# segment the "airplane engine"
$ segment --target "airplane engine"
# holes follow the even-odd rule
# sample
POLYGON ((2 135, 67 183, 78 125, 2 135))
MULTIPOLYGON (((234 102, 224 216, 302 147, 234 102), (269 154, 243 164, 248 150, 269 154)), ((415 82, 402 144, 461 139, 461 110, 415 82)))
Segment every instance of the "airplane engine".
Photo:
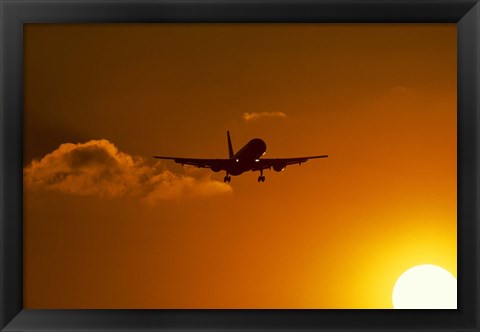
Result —
POLYGON ((285 164, 281 164, 277 163, 279 164, 275 164, 274 163, 273 168, 276 172, 280 172, 284 170, 286 166, 285 164))
POLYGON ((217 166, 212 166, 211 169, 213 172, 217 172, 221 171, 221 167, 217 166))

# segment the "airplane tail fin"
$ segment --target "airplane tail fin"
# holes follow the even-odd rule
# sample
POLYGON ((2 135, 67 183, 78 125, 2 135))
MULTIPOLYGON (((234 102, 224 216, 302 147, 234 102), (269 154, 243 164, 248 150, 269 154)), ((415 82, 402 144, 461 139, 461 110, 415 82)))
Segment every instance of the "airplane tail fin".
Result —
POLYGON ((228 147, 229 153, 229 157, 230 159, 234 157, 234 154, 231 141, 229 131, 227 131, 228 147))

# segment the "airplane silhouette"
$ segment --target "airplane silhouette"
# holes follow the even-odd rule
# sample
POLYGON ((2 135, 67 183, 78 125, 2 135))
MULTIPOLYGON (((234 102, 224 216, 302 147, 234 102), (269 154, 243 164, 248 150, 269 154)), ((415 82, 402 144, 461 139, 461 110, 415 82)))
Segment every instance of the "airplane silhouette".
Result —
POLYGON ((236 176, 248 171, 260 171, 260 175, 257 182, 265 182, 265 177, 262 170, 273 168, 277 173, 283 171, 287 165, 304 163, 310 159, 325 158, 329 155, 324 155, 290 158, 260 158, 266 153, 266 144, 261 138, 255 138, 251 140, 236 153, 233 152, 229 131, 227 131, 229 159, 204 159, 154 156, 154 158, 171 160, 182 165, 191 165, 200 168, 210 168, 213 172, 226 171, 226 175, 223 182, 231 182, 231 175, 236 176))

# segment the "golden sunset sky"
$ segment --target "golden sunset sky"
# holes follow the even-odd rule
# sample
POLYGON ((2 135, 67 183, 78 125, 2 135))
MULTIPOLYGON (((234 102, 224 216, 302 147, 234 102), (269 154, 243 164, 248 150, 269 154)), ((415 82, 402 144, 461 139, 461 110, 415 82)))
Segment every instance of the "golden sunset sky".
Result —
POLYGON ((456 25, 448 24, 26 24, 24 32, 24 307, 33 309, 54 308, 392 308, 392 290, 399 275, 418 264, 436 264, 456 275, 456 25), (155 155, 201 158, 228 158, 226 131, 230 130, 235 151, 252 138, 261 137, 267 144, 266 158, 328 154, 330 158, 289 166, 281 173, 266 171, 266 183, 257 183, 258 172, 247 172, 224 185, 222 173, 199 170, 151 158, 155 155))

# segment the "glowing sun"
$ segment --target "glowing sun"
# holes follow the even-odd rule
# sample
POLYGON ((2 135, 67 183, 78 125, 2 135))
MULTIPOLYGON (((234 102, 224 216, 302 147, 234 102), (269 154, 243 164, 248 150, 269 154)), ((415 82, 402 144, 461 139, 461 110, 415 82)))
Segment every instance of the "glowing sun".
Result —
POLYGON ((441 267, 434 265, 420 265, 409 269, 398 278, 394 287, 392 297, 394 309, 457 309, 457 281, 451 273, 441 267))

